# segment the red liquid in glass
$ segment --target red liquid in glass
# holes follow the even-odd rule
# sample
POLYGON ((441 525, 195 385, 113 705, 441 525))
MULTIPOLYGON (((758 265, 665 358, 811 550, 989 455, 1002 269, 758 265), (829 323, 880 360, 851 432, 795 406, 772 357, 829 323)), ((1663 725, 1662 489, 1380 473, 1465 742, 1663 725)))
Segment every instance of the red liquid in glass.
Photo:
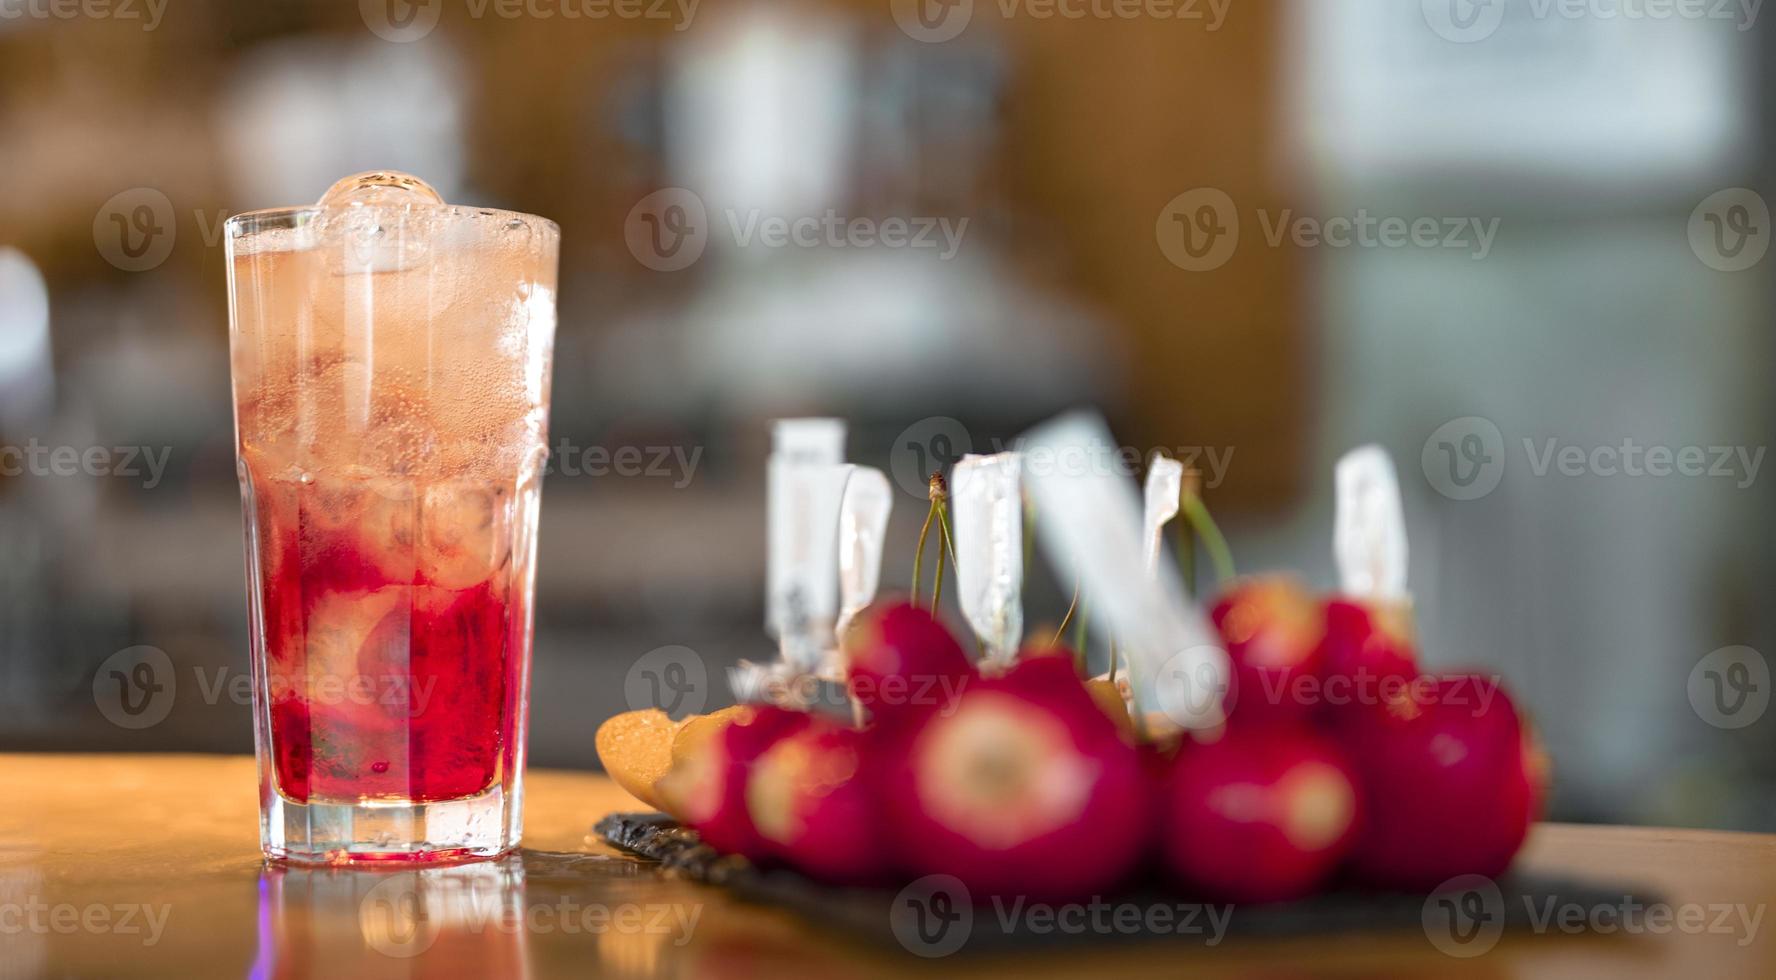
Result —
POLYGON ((294 802, 354 802, 377 799, 432 802, 470 797, 489 787, 515 761, 516 721, 523 670, 523 630, 510 596, 509 492, 464 481, 430 487, 401 481, 323 476, 302 480, 254 480, 271 751, 277 791, 294 802))

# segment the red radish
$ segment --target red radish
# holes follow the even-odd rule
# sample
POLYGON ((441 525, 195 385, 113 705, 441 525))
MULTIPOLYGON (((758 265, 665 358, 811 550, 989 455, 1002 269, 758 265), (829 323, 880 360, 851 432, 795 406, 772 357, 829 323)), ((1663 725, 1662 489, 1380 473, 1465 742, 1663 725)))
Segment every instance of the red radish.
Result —
POLYGON ((1074 653, 1062 647, 1030 647, 1022 651, 1011 667, 997 681, 1005 686, 1032 695, 1040 696, 1048 695, 1081 704, 1092 703, 1090 693, 1078 672, 1074 653))
POLYGON ((1317 679, 1325 621, 1321 606, 1297 580, 1289 576, 1272 575, 1242 580, 1221 597, 1210 612, 1233 666, 1230 722, 1237 725, 1300 721, 1317 701, 1316 692, 1303 687, 1317 679))
POLYGON ((1217 743, 1184 746, 1164 786, 1163 852, 1170 868, 1184 882, 1219 900, 1247 902, 1283 901, 1309 895, 1330 876, 1355 839, 1358 816, 1356 780, 1343 755, 1334 745, 1303 729, 1273 728, 1231 730, 1217 743))
POLYGON ((915 717, 932 708, 942 708, 976 677, 975 669, 952 634, 928 612, 903 602, 870 612, 848 631, 844 644, 848 689, 855 700, 878 722, 890 722, 897 716, 915 717))
POLYGON ((765 704, 753 708, 713 736, 707 744, 676 763, 663 781, 662 791, 671 801, 674 812, 712 847, 721 852, 759 858, 767 851, 747 812, 745 795, 748 774, 756 759, 781 739, 794 734, 811 723, 808 714, 765 704))
POLYGON ((1036 671, 977 682, 964 691, 952 711, 930 713, 892 738, 888 751, 897 764, 882 773, 882 795, 904 864, 918 874, 942 873, 957 876, 975 896, 1016 895, 1060 900, 1090 897, 1123 881, 1145 850, 1151 829, 1150 794, 1140 757, 1073 678, 1074 693, 1066 694, 1057 672, 1039 665, 1036 671))
POLYGON ((1082 680, 1077 673, 1076 658, 1072 651, 1060 646, 1027 646, 1004 676, 1006 683, 1031 692, 1045 692, 1061 698, 1078 700, 1080 693, 1111 721, 1122 739, 1136 745, 1140 739, 1121 689, 1116 683, 1105 679, 1082 680))
POLYGON ((864 739, 858 732, 819 720, 771 745, 753 764, 746 787, 747 812, 768 851, 815 878, 836 883, 861 883, 879 879, 887 869, 889 850, 883 838, 880 813, 864 774, 864 739))
POLYGON ((1545 761, 1509 698, 1493 678, 1466 674, 1418 678, 1404 695, 1395 697, 1383 710, 1365 712, 1340 734, 1356 765, 1369 813, 1350 862, 1357 877, 1376 885, 1411 890, 1428 889, 1461 874, 1502 875, 1520 847, 1539 808, 1545 784, 1545 761))
POLYGON ((1398 690, 1398 682, 1418 675, 1417 657, 1413 639, 1410 608, 1403 602, 1389 603, 1332 596, 1325 604, 1325 633, 1321 648, 1323 718, 1334 723, 1344 723, 1366 706, 1374 706, 1391 689, 1398 690))

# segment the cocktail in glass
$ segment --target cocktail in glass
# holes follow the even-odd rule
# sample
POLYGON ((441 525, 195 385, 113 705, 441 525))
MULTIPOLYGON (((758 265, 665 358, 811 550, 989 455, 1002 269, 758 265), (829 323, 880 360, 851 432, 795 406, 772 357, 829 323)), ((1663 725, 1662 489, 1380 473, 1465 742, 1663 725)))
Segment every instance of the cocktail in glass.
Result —
POLYGON ((245 514, 256 741, 260 775, 262 844, 268 856, 300 863, 439 862, 500 855, 520 838, 537 512, 546 441, 558 236, 554 223, 531 215, 446 205, 425 183, 404 174, 376 173, 342 179, 313 207, 244 213, 227 222, 232 361, 239 474, 245 514))

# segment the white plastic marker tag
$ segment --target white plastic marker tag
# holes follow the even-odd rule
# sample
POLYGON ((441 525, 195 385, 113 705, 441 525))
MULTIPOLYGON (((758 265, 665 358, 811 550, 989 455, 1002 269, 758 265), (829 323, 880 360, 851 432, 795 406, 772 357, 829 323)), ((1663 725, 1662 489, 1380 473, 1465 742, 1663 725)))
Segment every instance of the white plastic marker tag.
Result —
POLYGON ((1406 599, 1407 541, 1400 490, 1392 460, 1380 446, 1368 445, 1350 451, 1337 462, 1335 470, 1336 505, 1335 514, 1334 553, 1343 592, 1353 597, 1392 600, 1406 599))
POLYGON ((988 661, 997 666, 1008 666, 1021 646, 1023 630, 1022 590, 1023 582, 1023 506, 1020 487, 1020 455, 1008 452, 991 455, 967 455, 953 466, 950 487, 959 600, 964 616, 983 643, 988 661))
POLYGON ((1023 438, 1025 482, 1033 495, 1041 540, 1063 582, 1073 573, 1079 576, 1083 601, 1091 603, 1091 627, 1114 636, 1128 658, 1137 715, 1149 730, 1208 729, 1222 725, 1230 672, 1228 658, 1202 614, 1185 600, 1176 569, 1163 561, 1150 570, 1145 567, 1141 508, 1131 483, 1121 475, 1116 445, 1102 419, 1094 413, 1071 413, 1037 427, 1023 438))
POLYGON ((893 502, 893 492, 887 476, 879 469, 855 466, 846 485, 840 512, 838 550, 840 605, 835 631, 841 641, 852 619, 873 601, 878 591, 884 542, 893 502))
POLYGON ((841 501, 851 468, 843 464, 844 423, 834 419, 779 420, 775 425, 773 452, 767 464, 767 521, 768 527, 767 628, 777 640, 783 660, 793 671, 804 672, 816 669, 833 640, 838 606, 837 546, 841 501))
POLYGON ((1164 527, 1179 514, 1182 489, 1183 465, 1181 461, 1156 454, 1151 460, 1144 488, 1144 520, 1146 568, 1152 569, 1157 567, 1162 550, 1164 527))

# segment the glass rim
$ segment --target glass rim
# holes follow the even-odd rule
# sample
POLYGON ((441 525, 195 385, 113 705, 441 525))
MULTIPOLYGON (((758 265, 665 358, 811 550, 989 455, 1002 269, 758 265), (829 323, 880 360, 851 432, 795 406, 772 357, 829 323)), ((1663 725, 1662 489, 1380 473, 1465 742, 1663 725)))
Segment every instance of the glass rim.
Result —
POLYGON ((250 210, 230 216, 224 223, 227 238, 231 240, 264 231, 302 227, 328 213, 344 213, 361 208, 373 213, 394 215, 433 214, 449 220, 479 222, 487 220, 500 221, 520 221, 533 230, 559 238, 559 224, 551 219, 530 213, 501 209, 456 204, 421 202, 403 202, 395 204, 370 204, 355 202, 341 206, 320 204, 278 207, 250 210))

